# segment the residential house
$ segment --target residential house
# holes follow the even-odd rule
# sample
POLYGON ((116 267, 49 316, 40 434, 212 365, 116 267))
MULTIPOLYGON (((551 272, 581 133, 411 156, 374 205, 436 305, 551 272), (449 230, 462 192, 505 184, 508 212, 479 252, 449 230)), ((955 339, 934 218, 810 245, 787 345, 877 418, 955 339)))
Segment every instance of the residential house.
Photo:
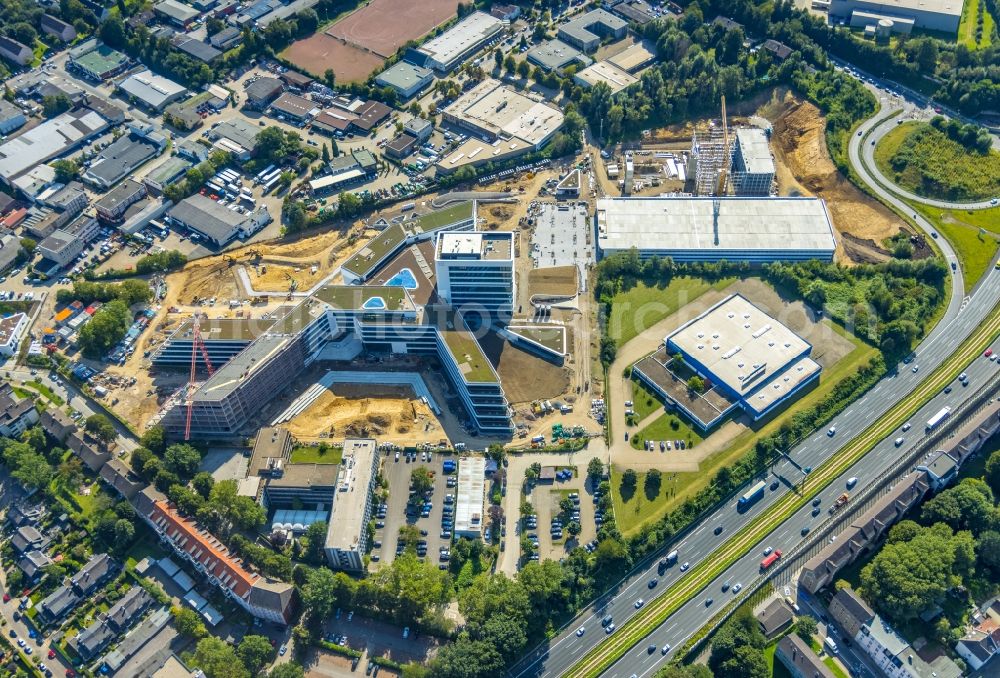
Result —
POLYGON ((772 638, 790 626, 793 621, 793 617, 792 612, 781 598, 774 598, 757 616, 758 623, 763 634, 768 638, 772 638))
POLYGON ((42 504, 32 505, 22 502, 17 502, 8 507, 6 516, 8 521, 15 527, 19 527, 25 525, 37 525, 46 514, 46 509, 42 504))
POLYGON ((145 481, 134 473, 126 463, 114 457, 107 462, 99 469, 100 478, 125 499, 132 500, 146 485, 145 481))
POLYGON ((51 437, 61 444, 66 440, 67 436, 78 428, 75 422, 58 408, 48 408, 40 414, 40 423, 44 431, 51 437))
POLYGON ((966 663, 968 667, 974 671, 979 671, 1000 652, 1000 629, 994 629, 988 633, 978 630, 972 630, 956 644, 955 651, 966 663))
POLYGON ((74 590, 81 596, 85 597, 91 594, 117 571, 117 564, 105 553, 93 555, 80 571, 71 577, 71 584, 74 590))
POLYGON ((851 588, 845 588, 837 591, 831 600, 829 607, 830 614, 833 618, 845 632, 848 637, 854 637, 860 631, 862 626, 870 624, 875 619, 875 613, 851 588))
MULTIPOLYGON (((24 431, 38 423, 39 417, 33 401, 29 398, 20 398, 14 393, 11 385, 4 381, 0 386, 0 437, 11 438, 20 437, 24 431)), ((2 334, 0 334, 0 341, 2 341, 2 334)))
POLYGON ((786 668, 793 678, 835 678, 835 674, 829 669, 807 643, 796 634, 792 633, 784 636, 779 642, 774 655, 786 668))
POLYGON ((72 25, 49 14, 43 14, 40 20, 40 26, 44 34, 58 38, 62 43, 68 43, 74 40, 78 33, 72 25))
POLYGON ((0 231, 0 274, 2 274, 16 262, 20 254, 21 249, 20 239, 12 233, 0 231))
POLYGON ((106 449, 99 443, 88 436, 82 436, 77 433, 72 433, 67 439, 66 444, 69 449, 80 458, 83 463, 91 472, 98 472, 112 456, 111 449, 106 449))
POLYGON ((105 613, 99 614, 94 622, 69 641, 70 646, 86 661, 91 660, 115 638, 137 622, 153 600, 149 593, 139 585, 135 585, 105 613))
POLYGON ((42 550, 46 548, 50 542, 50 539, 44 535, 35 527, 31 525, 25 525, 20 527, 16 530, 11 538, 11 545, 15 552, 20 555, 33 550, 42 550))
POLYGON ((33 581, 50 565, 54 562, 46 553, 37 550, 26 552, 17 561, 17 565, 29 580, 33 581))
POLYGON ((7 357, 13 356, 17 351, 24 333, 28 326, 28 316, 24 313, 16 313, 7 317, 0 319, 0 356, 7 357))
POLYGON ((763 49, 772 52, 777 59, 781 61, 785 60, 792 53, 792 49, 782 43, 769 38, 762 45, 763 49))
POLYGON ((37 618, 45 624, 53 624, 60 620, 75 607, 83 599, 68 584, 62 584, 39 603, 38 608, 37 618))
POLYGON ((0 56, 16 64, 23 66, 30 62, 33 58, 33 53, 30 48, 14 39, 4 36, 0 36, 0 56))

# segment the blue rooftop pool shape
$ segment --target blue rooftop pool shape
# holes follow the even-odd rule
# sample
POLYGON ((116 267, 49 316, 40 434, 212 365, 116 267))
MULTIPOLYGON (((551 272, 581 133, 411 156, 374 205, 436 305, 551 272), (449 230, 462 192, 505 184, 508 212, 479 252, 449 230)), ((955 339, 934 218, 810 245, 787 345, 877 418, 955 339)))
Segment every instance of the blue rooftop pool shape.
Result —
POLYGON ((417 282, 415 277, 409 268, 403 268, 384 283, 387 286, 401 286, 408 290, 413 290, 417 288, 417 282))
POLYGON ((377 297, 372 297, 363 303, 362 308, 366 310, 384 309, 386 308, 386 304, 383 298, 376 296, 377 297))

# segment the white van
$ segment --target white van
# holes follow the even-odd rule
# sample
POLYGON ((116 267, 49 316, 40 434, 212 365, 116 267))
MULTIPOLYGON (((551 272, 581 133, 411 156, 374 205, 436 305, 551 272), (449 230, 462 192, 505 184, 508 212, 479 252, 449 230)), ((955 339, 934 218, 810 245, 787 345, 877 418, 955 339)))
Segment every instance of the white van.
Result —
POLYGON ((838 647, 836 643, 833 638, 828 636, 824 639, 824 644, 826 648, 829 653, 834 655, 838 653, 838 647))

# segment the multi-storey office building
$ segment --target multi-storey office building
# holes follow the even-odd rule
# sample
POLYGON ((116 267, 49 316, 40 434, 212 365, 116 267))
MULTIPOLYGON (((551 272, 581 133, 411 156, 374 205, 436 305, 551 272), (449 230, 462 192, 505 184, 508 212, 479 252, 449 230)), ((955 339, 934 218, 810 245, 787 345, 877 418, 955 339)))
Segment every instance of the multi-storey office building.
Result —
POLYGON ((514 288, 513 260, 514 252, 513 234, 509 232, 471 232, 467 233, 444 233, 438 238, 435 259, 435 265, 439 297, 453 308, 460 309, 467 313, 483 310, 495 318, 509 319, 513 310, 514 288))

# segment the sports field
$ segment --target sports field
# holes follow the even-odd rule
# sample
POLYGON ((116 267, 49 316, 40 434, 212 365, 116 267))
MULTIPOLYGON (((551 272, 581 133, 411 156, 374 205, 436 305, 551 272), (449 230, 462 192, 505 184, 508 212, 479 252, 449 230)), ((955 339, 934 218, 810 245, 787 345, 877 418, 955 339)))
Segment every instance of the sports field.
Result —
POLYGON ((409 41, 421 38, 437 26, 455 15, 459 0, 372 0, 368 4, 336 21, 323 32, 295 42, 281 55, 302 69, 317 76, 332 68, 338 82, 357 82, 365 79, 384 64, 385 60, 409 41))

